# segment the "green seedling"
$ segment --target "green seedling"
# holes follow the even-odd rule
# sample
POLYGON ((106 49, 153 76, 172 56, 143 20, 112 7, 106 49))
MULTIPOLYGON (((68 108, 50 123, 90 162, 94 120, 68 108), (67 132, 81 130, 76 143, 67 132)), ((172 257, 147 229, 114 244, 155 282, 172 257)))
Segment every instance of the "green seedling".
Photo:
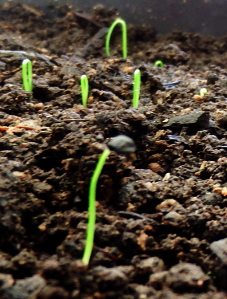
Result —
POLYGON ((216 276, 211 274, 213 273, 210 271, 209 270, 206 274, 212 277, 213 280, 216 280, 216 276))
POLYGON ((103 153, 100 156, 90 182, 89 190, 88 205, 88 222, 86 234, 86 238, 84 252, 82 259, 82 262, 86 265, 90 264, 89 263, 93 247, 95 230, 96 214, 96 205, 95 207, 96 197, 97 183, 100 175, 104 166, 105 162, 109 155, 112 149, 113 150, 120 154, 132 153, 135 152, 136 148, 134 141, 129 137, 122 135, 118 135, 120 136, 115 137, 108 143, 108 147, 104 149, 103 153))
POLYGON ((22 63, 22 79, 24 90, 32 92, 32 62, 28 59, 24 59, 22 63))
POLYGON ((141 73, 139 69, 137 69, 134 71, 133 88, 133 92, 132 107, 138 107, 140 94, 141 78, 141 73))
POLYGON ((117 24, 121 25, 122 31, 122 56, 123 58, 127 58, 127 27, 125 21, 121 19, 116 19, 112 24, 109 29, 106 36, 106 40, 105 45, 106 55, 109 56, 110 56, 110 39, 112 35, 114 29, 117 24))
POLYGON ((199 95, 202 97, 204 97, 207 92, 207 89, 205 88, 201 88, 199 92, 199 95))
POLYGON ((88 94, 89 92, 88 79, 86 75, 82 75, 80 79, 81 91, 82 101, 82 105, 85 107, 87 107, 88 94))
POLYGON ((164 67, 164 63, 160 60, 156 60, 158 61, 155 61, 154 66, 163 68, 164 67))

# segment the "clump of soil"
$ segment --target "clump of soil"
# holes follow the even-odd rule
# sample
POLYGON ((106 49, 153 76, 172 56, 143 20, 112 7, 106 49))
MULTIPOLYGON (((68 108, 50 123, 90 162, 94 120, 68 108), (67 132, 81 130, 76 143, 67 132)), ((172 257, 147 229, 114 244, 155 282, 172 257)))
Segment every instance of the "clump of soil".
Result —
POLYGON ((0 297, 4 299, 64 299, 103 298, 107 299, 218 298, 226 298, 227 262, 226 252, 227 210, 227 115, 226 111, 227 83, 226 79, 227 49, 226 38, 209 38, 181 32, 174 32, 166 36, 161 36, 151 27, 128 26, 129 46, 127 59, 121 59, 120 31, 116 31, 111 47, 111 57, 106 57, 104 51, 104 41, 107 28, 118 15, 116 10, 96 7, 90 16, 69 6, 49 7, 49 12, 43 12, 37 8, 11 2, 1 5, 0 32, 0 174, 0 297), (120 134, 127 135, 134 140, 137 147, 136 153, 126 156, 111 152, 100 177, 97 193, 97 219, 94 249, 89 267, 85 267, 81 261, 84 247, 87 222, 87 202, 89 182, 98 158, 109 139, 120 134), (21 79, 21 63, 24 58, 31 58, 33 66, 33 93, 23 91, 21 79), (139 108, 132 108, 132 75, 136 68, 140 68, 142 83, 139 108), (88 74, 90 90, 87 109, 82 106, 79 79, 82 74, 88 74), (164 68, 155 67, 153 62, 160 58, 164 64, 164 68), (208 91, 203 97, 198 93, 204 86, 208 91))

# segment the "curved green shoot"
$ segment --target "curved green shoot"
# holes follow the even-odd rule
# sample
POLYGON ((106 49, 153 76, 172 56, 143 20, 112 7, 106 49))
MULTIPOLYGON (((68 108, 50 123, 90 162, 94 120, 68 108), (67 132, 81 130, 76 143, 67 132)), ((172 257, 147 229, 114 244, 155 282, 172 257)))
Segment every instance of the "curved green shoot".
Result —
POLYGON ((121 25, 122 31, 122 56, 123 58, 127 58, 127 27, 125 21, 121 19, 116 19, 112 24, 109 29, 106 36, 106 40, 105 45, 106 55, 109 56, 110 56, 110 39, 114 29, 117 24, 121 25))
POLYGON ((22 63, 22 79, 24 90, 32 92, 32 64, 30 60, 28 59, 24 59, 22 63))
POLYGON ((160 60, 156 60, 158 61, 155 61, 154 66, 163 68, 164 67, 164 63, 160 60))
POLYGON ((96 193, 97 183, 102 170, 106 160, 110 153, 110 152, 109 148, 106 148, 101 155, 98 161, 95 169, 92 176, 89 189, 89 197, 88 210, 89 214, 88 219, 88 223, 86 236, 86 240, 84 252, 82 259, 82 262, 86 265, 90 264, 89 263, 93 247, 94 237, 95 232, 96 212, 96 208, 95 204, 96 200, 96 193))
POLYGON ((199 92, 199 95, 202 97, 204 97, 207 92, 207 89, 205 88, 201 88, 199 92))
POLYGON ((82 75, 80 78, 81 91, 82 101, 82 105, 85 107, 87 107, 88 94, 89 92, 88 79, 86 75, 82 75))
POLYGON ((141 78, 141 73, 139 69, 137 69, 134 71, 133 88, 133 92, 132 107, 138 107, 140 94, 141 78))
POLYGON ((88 209, 88 222, 86 234, 86 238, 84 251, 82 259, 82 262, 87 266, 89 263, 93 247, 95 231, 96 213, 96 195, 97 183, 105 162, 109 155, 112 150, 119 154, 125 154, 132 153, 136 151, 136 146, 134 142, 130 137, 123 135, 118 135, 108 142, 108 148, 105 148, 98 161, 90 182, 89 190, 88 209))

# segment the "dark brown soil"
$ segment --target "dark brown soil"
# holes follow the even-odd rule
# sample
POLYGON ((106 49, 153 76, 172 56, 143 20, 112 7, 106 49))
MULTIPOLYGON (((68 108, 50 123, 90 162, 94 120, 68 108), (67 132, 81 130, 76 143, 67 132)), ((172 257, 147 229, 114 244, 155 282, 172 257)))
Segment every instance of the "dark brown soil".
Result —
POLYGON ((129 58, 121 59, 120 31, 116 31, 110 59, 105 56, 103 45, 106 29, 118 15, 116 10, 97 7, 92 15, 86 15, 81 11, 65 6, 49 8, 50 15, 28 5, 11 3, 2 5, 0 15, 0 201, 0 299, 15 299, 151 299, 178 298, 221 299, 227 297, 227 114, 227 69, 227 38, 205 38, 198 35, 177 32, 164 36, 158 35, 152 27, 128 26, 129 58), (97 220, 95 242, 92 256, 88 269, 81 262, 84 246, 87 223, 87 203, 89 182, 98 158, 109 139, 120 134, 128 135, 136 142, 137 153, 127 156, 111 153, 100 177, 97 194, 97 220), (24 58, 31 58, 33 65, 33 94, 23 90, 21 79, 21 63, 24 58), (131 108, 132 90, 132 73, 137 68, 141 69, 142 87, 139 108, 131 108), (82 74, 88 74, 90 89, 88 107, 84 108, 81 104, 79 79, 82 74), (153 62, 160 58, 165 64, 164 68, 154 67, 153 62), (202 98, 198 92, 204 86, 208 93, 202 98))

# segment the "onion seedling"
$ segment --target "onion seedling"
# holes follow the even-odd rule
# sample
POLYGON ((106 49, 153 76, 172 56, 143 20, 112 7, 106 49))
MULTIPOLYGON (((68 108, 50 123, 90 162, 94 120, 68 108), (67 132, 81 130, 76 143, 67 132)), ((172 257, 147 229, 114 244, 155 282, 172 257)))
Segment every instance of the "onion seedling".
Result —
POLYGON ((205 88, 201 88, 199 92, 199 95, 202 97, 204 97, 207 92, 207 89, 205 88))
POLYGON ((160 60, 156 60, 158 61, 155 61, 154 66, 163 68, 164 67, 164 63, 160 60))
POLYGON ((28 59, 24 59, 22 63, 22 79, 24 90, 32 92, 32 64, 30 60, 28 59))
POLYGON ((105 45, 106 55, 109 56, 110 56, 110 39, 114 29, 116 25, 120 24, 122 29, 122 56, 123 58, 127 58, 127 27, 125 21, 121 19, 116 19, 112 24, 109 29, 106 36, 106 40, 105 45))
POLYGON ((87 107, 87 103, 89 90, 88 83, 88 79, 86 75, 82 75, 80 79, 81 91, 82 101, 82 105, 85 107, 87 107))
POLYGON ((139 101, 140 92, 141 80, 141 73, 139 69, 137 69, 134 71, 133 86, 133 92, 132 107, 138 107, 139 101))
POLYGON ((104 149, 104 150, 99 159, 97 163, 91 179, 89 188, 88 205, 88 222, 87 226, 85 246, 82 261, 86 265, 90 264, 89 263, 93 247, 95 230, 96 214, 96 207, 95 205, 96 201, 96 197, 97 183, 102 170, 104 166, 105 162, 109 155, 112 150, 120 154, 132 153, 135 152, 136 148, 134 141, 130 138, 124 135, 120 135, 115 137, 108 143, 108 147, 104 149))

